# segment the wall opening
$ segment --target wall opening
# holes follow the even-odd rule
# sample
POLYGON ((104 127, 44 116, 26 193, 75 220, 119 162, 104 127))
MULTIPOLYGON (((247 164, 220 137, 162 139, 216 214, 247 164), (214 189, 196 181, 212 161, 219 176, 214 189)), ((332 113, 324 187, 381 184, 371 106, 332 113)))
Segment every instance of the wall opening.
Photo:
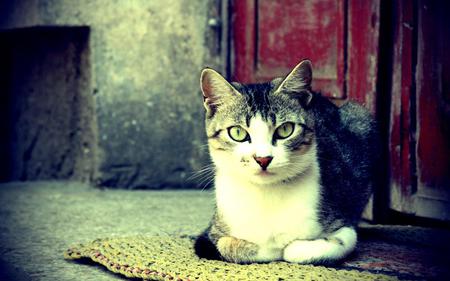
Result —
POLYGON ((88 181, 94 178, 96 167, 96 122, 94 100, 91 83, 91 71, 89 49, 89 27, 32 27, 0 31, 0 128, 1 132, 0 147, 0 181, 66 179, 88 181))

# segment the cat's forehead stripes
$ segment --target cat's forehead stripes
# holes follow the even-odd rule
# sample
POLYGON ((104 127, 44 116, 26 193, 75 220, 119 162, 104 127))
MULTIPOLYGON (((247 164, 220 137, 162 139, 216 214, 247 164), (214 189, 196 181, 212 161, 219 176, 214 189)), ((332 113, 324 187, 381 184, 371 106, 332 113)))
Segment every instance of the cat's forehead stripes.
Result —
POLYGON ((273 110, 272 106, 270 102, 269 95, 273 87, 273 83, 263 83, 259 84, 238 85, 237 90, 244 96, 247 106, 249 110, 246 117, 246 123, 249 127, 250 119, 258 114, 266 121, 271 121, 274 125, 276 122, 276 115, 273 110))

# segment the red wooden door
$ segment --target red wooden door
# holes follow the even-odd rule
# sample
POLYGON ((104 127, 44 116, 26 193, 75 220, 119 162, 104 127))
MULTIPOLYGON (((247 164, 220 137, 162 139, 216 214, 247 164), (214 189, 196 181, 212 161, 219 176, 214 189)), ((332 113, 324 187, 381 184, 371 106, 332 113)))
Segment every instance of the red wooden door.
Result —
POLYGON ((450 56, 447 52, 450 48, 450 4, 445 1, 414 1, 405 0, 398 1, 394 11, 395 17, 393 80, 391 112, 390 141, 391 182, 390 193, 390 207, 394 210, 423 217, 450 220, 450 56))
POLYGON ((233 2, 232 10, 233 14, 232 21, 233 43, 232 80, 243 82, 259 82, 286 75, 301 59, 308 58, 313 62, 314 72, 313 88, 334 99, 345 99, 349 97, 366 104, 371 110, 375 111, 375 86, 377 66, 379 1, 363 1, 341 0, 334 1, 320 0, 297 1, 293 0, 274 1, 268 0, 243 0, 233 2))

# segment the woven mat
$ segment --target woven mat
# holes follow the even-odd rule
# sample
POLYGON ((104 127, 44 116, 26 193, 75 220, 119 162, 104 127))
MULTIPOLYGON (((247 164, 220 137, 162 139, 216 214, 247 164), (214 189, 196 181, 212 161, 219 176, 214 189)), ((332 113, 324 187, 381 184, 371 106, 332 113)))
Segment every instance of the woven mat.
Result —
POLYGON ((414 280, 447 277, 449 265, 446 261, 448 250, 442 251, 443 259, 441 259, 435 247, 441 242, 448 241, 448 232, 417 228, 403 227, 365 227, 360 230, 361 238, 357 251, 344 263, 336 267, 330 267, 292 264, 285 262, 273 262, 265 264, 256 264, 242 265, 218 261, 199 259, 193 252, 193 238, 189 237, 157 236, 140 236, 98 239, 90 243, 74 246, 65 251, 64 255, 66 259, 89 259, 104 266, 109 270, 127 277, 154 280, 395 280, 399 279, 408 280, 414 280))

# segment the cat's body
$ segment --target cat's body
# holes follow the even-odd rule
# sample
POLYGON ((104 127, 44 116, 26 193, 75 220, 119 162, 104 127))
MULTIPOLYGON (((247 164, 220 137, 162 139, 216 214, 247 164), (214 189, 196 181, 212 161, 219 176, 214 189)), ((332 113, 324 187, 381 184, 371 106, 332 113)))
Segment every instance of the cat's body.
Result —
POLYGON ((300 64, 284 79, 276 79, 271 82, 251 85, 229 84, 214 71, 205 69, 202 76, 202 87, 207 111, 206 126, 211 156, 215 165, 215 186, 217 209, 210 226, 196 241, 196 252, 200 257, 219 258, 235 262, 264 262, 276 260, 305 263, 333 262, 344 257, 354 249, 356 242, 355 228, 370 194, 376 159, 377 139, 373 121, 369 113, 359 105, 350 103, 338 108, 325 98, 311 91, 311 66, 307 60, 300 64))

